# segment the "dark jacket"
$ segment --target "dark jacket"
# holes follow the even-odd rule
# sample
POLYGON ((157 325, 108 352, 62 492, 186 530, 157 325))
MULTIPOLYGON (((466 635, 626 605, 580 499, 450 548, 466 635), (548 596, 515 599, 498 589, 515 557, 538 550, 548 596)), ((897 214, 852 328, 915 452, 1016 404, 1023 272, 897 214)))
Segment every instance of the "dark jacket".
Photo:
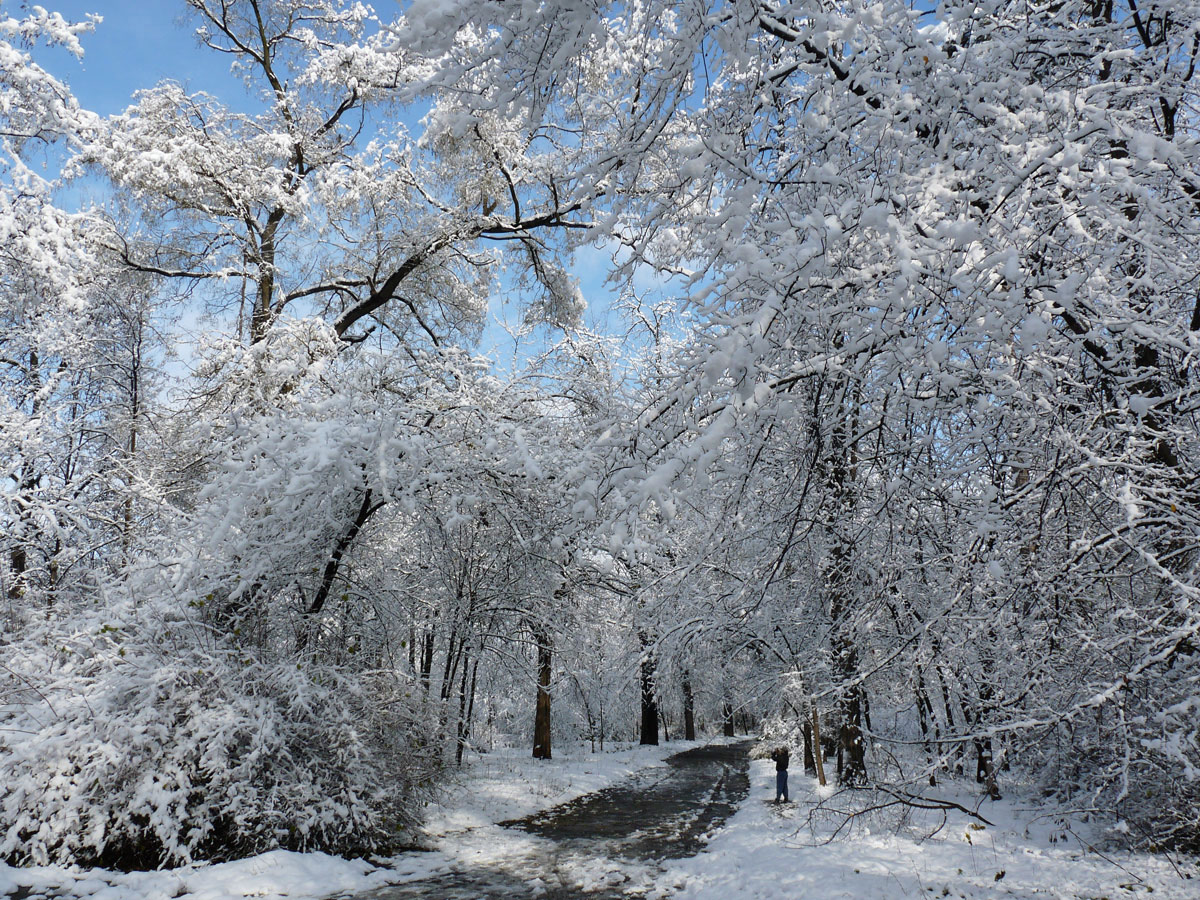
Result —
POLYGON ((787 771, 789 763, 789 751, 785 748, 781 748, 776 750, 772 753, 770 758, 776 762, 776 772, 787 771))

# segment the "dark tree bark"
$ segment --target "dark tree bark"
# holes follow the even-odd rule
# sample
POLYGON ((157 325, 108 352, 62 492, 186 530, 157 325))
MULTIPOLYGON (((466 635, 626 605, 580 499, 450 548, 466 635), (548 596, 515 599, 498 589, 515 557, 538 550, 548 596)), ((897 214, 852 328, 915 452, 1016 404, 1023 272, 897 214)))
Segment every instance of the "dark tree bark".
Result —
MULTIPOLYGON (((838 777, 840 783, 850 786, 866 784, 865 748, 862 731, 866 698, 863 686, 858 680, 858 649, 852 623, 856 600, 853 573, 854 543, 847 528, 856 504, 857 454, 852 442, 856 430, 858 396, 844 401, 850 404, 849 421, 839 417, 830 435, 830 453, 827 464, 830 493, 828 528, 832 539, 825 582, 830 617, 834 625, 831 647, 836 678, 842 685, 839 707, 841 721, 838 733, 838 777)), ((834 345, 840 345, 841 335, 834 345)))
POLYGON ((823 750, 821 742, 820 723, 819 711, 814 706, 811 717, 812 723, 812 745, 815 770, 820 786, 826 786, 827 782, 824 767, 823 750))
POLYGON ((477 680, 479 660, 477 657, 473 662, 472 666, 471 683, 469 695, 469 699, 466 716, 466 723, 464 733, 466 737, 469 737, 473 720, 477 690, 477 680))
POLYGON ((451 624, 451 629, 446 644, 442 677, 439 689, 439 698, 444 702, 449 698, 452 688, 453 671, 452 666, 456 648, 456 636, 457 628, 456 624, 451 624))
MULTIPOLYGON (((470 687, 468 691, 468 665, 464 661, 459 686, 459 701, 456 748, 456 765, 461 766, 469 732, 471 706, 473 706, 475 685, 474 674, 470 678, 470 687)), ((474 668, 477 672, 478 661, 477 658, 474 662, 474 668)))
POLYGON ((811 723, 805 722, 801 728, 803 739, 804 767, 805 773, 809 775, 816 775, 816 768, 814 752, 813 731, 811 723))
MULTIPOLYGON (((998 800, 1001 796, 998 788, 997 775, 994 763, 993 743, 990 735, 983 735, 975 738, 974 742, 976 753, 976 782, 984 785, 988 797, 993 800, 998 800)), ((983 729, 986 718, 994 705, 995 692, 990 680, 992 666, 989 654, 983 653, 981 657, 982 676, 978 691, 978 705, 970 714, 971 724, 977 733, 983 729)))
MULTIPOLYGON (((142 412, 141 405, 141 373, 143 353, 143 322, 140 316, 132 321, 131 352, 128 384, 129 394, 130 429, 125 448, 125 463, 133 472, 138 451, 139 426, 142 412)), ((133 492, 127 488, 127 493, 123 505, 122 530, 122 551, 128 561, 132 543, 134 511, 133 492)))
POLYGON ((419 676, 426 694, 429 693, 434 655, 434 635, 431 628, 422 635, 422 641, 419 676))
POLYGON ((690 680, 690 675, 685 675, 682 686, 683 696, 683 707, 685 739, 690 741, 696 739, 694 708, 694 697, 690 680))
POLYGON ((731 737, 735 736, 734 711, 732 704, 726 701, 723 707, 723 716, 724 720, 723 727, 723 734, 727 737, 731 737))
POLYGON ((926 757, 929 768, 929 786, 934 787, 937 783, 932 748, 937 742, 937 726, 933 711, 932 704, 928 696, 923 676, 918 668, 917 675, 916 700, 919 722, 926 757), (931 743, 930 736, 931 722, 935 733, 933 743, 931 743))
POLYGON ((27 566, 27 554, 24 546, 19 544, 10 549, 10 566, 11 578, 8 588, 8 598, 13 601, 20 599, 24 592, 24 583, 27 566))
POLYGON ((993 800, 1001 800, 994 761, 993 745, 991 737, 984 737, 974 740, 977 758, 976 771, 976 782, 984 785, 988 797, 993 800))
MULTIPOLYGON (((36 482, 36 475, 30 463, 27 459, 22 466, 16 499, 20 514, 20 521, 24 527, 11 548, 9 556, 11 576, 7 592, 9 600, 17 600, 24 596, 29 560, 26 543, 29 539, 30 524, 29 505, 36 482)), ((29 372, 34 380, 34 397, 31 410, 34 420, 38 417, 42 407, 42 402, 39 398, 41 381, 38 373, 39 353, 32 349, 29 353, 29 372)))
MULTIPOLYGON (((867 773, 865 761, 865 747, 862 734, 862 727, 865 697, 861 685, 853 684, 843 694, 840 704, 841 722, 839 731, 838 768, 839 782, 849 786, 858 786, 867 783, 867 773)), ((840 653, 843 675, 857 672, 857 650, 850 642, 843 642, 840 653)))
POLYGON ((552 648, 550 635, 539 628, 534 635, 537 647, 538 675, 534 728, 533 757, 539 759, 551 759, 551 698, 550 689, 552 670, 552 648))
POLYGON ((654 658, 647 637, 643 634, 639 634, 642 650, 642 657, 640 666, 641 725, 639 742, 643 745, 659 745, 658 726, 658 706, 656 697, 655 670, 654 658))

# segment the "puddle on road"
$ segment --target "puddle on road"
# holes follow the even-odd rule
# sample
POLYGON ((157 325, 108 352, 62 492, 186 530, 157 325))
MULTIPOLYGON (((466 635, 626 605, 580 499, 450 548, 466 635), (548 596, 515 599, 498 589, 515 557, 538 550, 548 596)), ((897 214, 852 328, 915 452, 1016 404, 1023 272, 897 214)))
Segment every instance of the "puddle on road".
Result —
POLYGON ((546 839, 537 849, 511 862, 511 869, 475 868, 447 873, 432 879, 392 886, 360 896, 356 900, 486 900, 511 898, 615 900, 640 897, 644 879, 629 876, 629 872, 653 873, 657 861, 695 856, 713 833, 735 810, 749 792, 748 743, 700 747, 668 758, 665 765, 643 770, 617 784, 539 814, 501 824, 546 839))

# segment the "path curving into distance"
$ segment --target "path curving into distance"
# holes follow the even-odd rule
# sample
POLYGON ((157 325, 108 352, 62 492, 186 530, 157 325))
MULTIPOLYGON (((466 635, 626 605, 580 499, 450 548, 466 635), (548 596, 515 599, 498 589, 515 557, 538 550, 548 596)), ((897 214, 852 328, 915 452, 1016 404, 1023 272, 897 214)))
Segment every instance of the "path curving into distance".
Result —
POLYGON ((356 900, 569 900, 630 900, 650 887, 659 861, 695 856, 749 793, 749 742, 697 747, 668 758, 665 766, 647 767, 615 785, 529 817, 500 824, 540 838, 531 849, 501 866, 464 868, 432 878, 391 886, 356 896, 356 900))

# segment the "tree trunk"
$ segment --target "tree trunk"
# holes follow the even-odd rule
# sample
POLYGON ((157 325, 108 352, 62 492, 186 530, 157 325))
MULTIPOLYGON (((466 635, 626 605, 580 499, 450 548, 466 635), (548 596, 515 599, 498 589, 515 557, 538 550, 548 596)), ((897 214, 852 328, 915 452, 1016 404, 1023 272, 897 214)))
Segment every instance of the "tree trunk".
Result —
POLYGON ((923 744, 929 770, 929 786, 934 787, 937 783, 930 734, 931 723, 936 731, 936 721, 933 715, 932 705, 927 692, 921 671, 917 670, 916 703, 923 744))
MULTIPOLYGON (((861 389, 849 390, 850 385, 844 383, 845 397, 841 402, 849 407, 841 410, 831 431, 828 464, 829 501, 827 505, 828 525, 831 541, 825 578, 825 589, 830 617, 834 625, 831 640, 835 680, 841 687, 839 710, 841 721, 838 733, 838 781, 853 787, 866 783, 865 750, 862 734, 865 702, 864 688, 858 680, 858 655, 853 623, 855 609, 861 588, 857 588, 853 564, 855 549, 853 537, 846 531, 846 522, 852 520, 857 503, 857 485, 858 459, 855 444, 861 389)), ((840 332, 835 338, 835 346, 840 346, 845 337, 840 332)))
MULTIPOLYGON (((475 705, 477 685, 477 679, 479 660, 477 657, 473 662, 472 668, 470 694, 466 718, 466 729, 465 733, 469 738, 471 726, 473 722, 473 716, 475 705)), ((479 650, 482 654, 482 645, 479 650)))
POLYGON ((811 775, 816 775, 816 768, 814 752, 813 729, 811 723, 805 722, 801 729, 803 738, 804 756, 804 769, 806 774, 811 775))
POLYGON ((723 715, 724 719, 723 728, 723 734, 727 737, 732 737, 735 735, 734 718, 734 710, 732 704, 726 701, 723 706, 723 715))
MULTIPOLYGON (((937 666, 935 670, 942 693, 943 706, 946 722, 946 729, 949 734, 953 734, 955 729, 955 721, 949 688, 941 667, 937 666)), ((965 745, 961 742, 956 742, 953 747, 943 753, 944 765, 948 767, 950 759, 953 755, 955 774, 961 776, 963 772, 962 758, 965 745)))
POLYGON ((551 759, 551 699, 550 690, 552 667, 552 649, 550 637, 546 632, 539 630, 534 635, 537 646, 538 676, 534 726, 533 757, 539 759, 551 759))
MULTIPOLYGON (((138 449, 137 444, 140 411, 139 380, 136 365, 131 380, 131 414, 130 431, 125 450, 127 472, 133 472, 138 449)), ((122 538, 122 552, 128 562, 131 551, 134 513, 133 494, 127 482, 126 493, 123 505, 122 538)), ((125 475, 128 483, 129 476, 125 475)))
POLYGON ((648 648, 649 643, 645 635, 639 635, 643 650, 640 669, 641 720, 640 741, 642 745, 659 745, 658 726, 658 709, 656 697, 654 654, 648 648))
POLYGON ((977 755, 976 776, 977 783, 984 784, 987 795, 991 800, 1000 800, 1001 796, 999 790, 994 762, 993 747, 991 736, 974 740, 977 755))
POLYGON ((460 640, 458 636, 458 622, 451 624, 451 629, 447 642, 446 656, 443 671, 443 677, 439 693, 441 698, 444 702, 449 700, 454 689, 459 661, 466 643, 466 637, 460 640))
POLYGON ((682 686, 683 696, 683 705, 685 740, 694 741, 696 737, 694 710, 694 698, 689 676, 685 675, 682 686))
POLYGON ((260 233, 258 247, 250 256, 250 261, 258 265, 255 301, 251 319, 250 343, 254 344, 266 337, 276 317, 277 313, 274 302, 276 243, 279 228, 285 217, 285 210, 277 207, 269 215, 260 233))
MULTIPOLYGON (((31 522, 29 512, 29 505, 36 482, 36 477, 30 462, 26 460, 22 466, 20 479, 16 497, 17 505, 20 510, 19 517, 22 527, 10 551, 11 580, 7 592, 10 600, 18 600, 24 595, 29 560, 27 547, 31 522)), ((35 349, 29 352, 29 371, 34 380, 34 388, 40 388, 41 380, 38 372, 39 355, 35 349)), ((40 390, 35 390, 32 405, 32 419, 38 419, 41 408, 40 390)))
POLYGON ((432 628, 422 635, 422 643, 419 675, 426 697, 429 693, 434 654, 434 636, 432 628))
POLYGON ((812 747, 815 770, 820 786, 826 786, 827 782, 824 769, 823 752, 821 741, 819 713, 814 705, 811 716, 812 724, 812 747))
MULTIPOLYGON (((456 754, 455 752, 456 765, 461 766, 468 734, 468 667, 464 661, 459 688, 459 703, 457 727, 456 754)), ((471 692, 473 695, 474 683, 472 678, 471 683, 471 692)))
POLYGON ((11 548, 10 559, 11 580, 8 589, 8 596, 10 600, 19 600, 24 592, 24 579, 27 566, 27 554, 24 546, 19 544, 11 548))
POLYGON ((842 697, 841 706, 842 720, 839 732, 839 781, 849 786, 861 786, 867 782, 867 773, 865 763, 865 749, 861 727, 863 712, 864 697, 861 685, 853 685, 842 697), (844 758, 844 768, 841 762, 844 758))
MULTIPOLYGON (((984 784, 987 795, 992 800, 1000 800, 993 751, 993 745, 991 736, 986 735, 975 738, 974 742, 976 751, 976 783, 984 784)), ((982 729, 985 718, 992 709, 995 693, 990 680, 990 675, 993 668, 989 654, 981 654, 982 679, 977 693, 979 699, 978 706, 970 717, 972 728, 978 733, 982 729)))

